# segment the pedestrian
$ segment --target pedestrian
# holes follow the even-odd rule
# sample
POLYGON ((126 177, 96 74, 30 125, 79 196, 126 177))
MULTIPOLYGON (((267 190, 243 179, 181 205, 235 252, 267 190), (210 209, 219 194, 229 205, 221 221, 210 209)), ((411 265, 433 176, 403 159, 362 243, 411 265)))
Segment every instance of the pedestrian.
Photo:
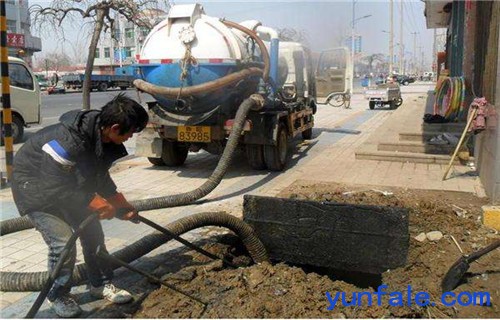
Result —
MULTIPOLYGON (((14 159, 12 189, 16 205, 21 215, 27 215, 41 235, 48 246, 48 271, 52 271, 59 259, 63 248, 75 229, 92 213, 97 213, 100 219, 110 219, 115 216, 117 209, 125 209, 126 213, 119 219, 130 220, 137 216, 136 210, 117 189, 108 171, 114 161, 128 154, 123 143, 135 133, 143 130, 148 120, 148 115, 142 106, 135 101, 123 95, 118 95, 99 110, 74 110, 61 115, 59 123, 40 130, 20 148, 14 159)), ((131 293, 113 286, 113 272, 108 263, 96 255, 98 247, 105 251, 103 230, 100 221, 96 219, 82 231, 80 240, 90 286, 90 294, 94 297, 107 300, 118 304, 130 302, 132 298, 131 293)), ((69 293, 72 285, 71 280, 76 258, 76 249, 74 246, 47 296, 50 305, 60 317, 75 317, 80 314, 81 308, 69 293)))

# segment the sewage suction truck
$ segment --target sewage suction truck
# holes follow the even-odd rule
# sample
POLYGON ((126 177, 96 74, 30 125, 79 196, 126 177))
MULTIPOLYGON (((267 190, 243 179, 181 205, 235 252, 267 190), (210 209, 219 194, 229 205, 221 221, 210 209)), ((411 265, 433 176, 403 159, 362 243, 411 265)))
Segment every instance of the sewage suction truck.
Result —
POLYGON ((231 128, 239 121, 243 121, 241 131, 235 139, 235 144, 244 148, 251 168, 281 171, 286 167, 289 156, 288 142, 299 134, 305 139, 311 139, 316 105, 314 77, 309 50, 300 43, 279 41, 278 32, 254 20, 237 23, 208 16, 200 4, 186 4, 172 6, 167 18, 154 27, 145 40, 137 64, 141 79, 135 80, 134 85, 141 91, 151 94, 155 101, 148 102, 150 124, 137 138, 136 154, 147 157, 154 166, 180 166, 185 162, 189 151, 196 152, 202 149, 214 154, 221 154, 229 145, 231 128), (263 102, 254 105, 238 119, 237 112, 245 99, 259 96, 263 102))

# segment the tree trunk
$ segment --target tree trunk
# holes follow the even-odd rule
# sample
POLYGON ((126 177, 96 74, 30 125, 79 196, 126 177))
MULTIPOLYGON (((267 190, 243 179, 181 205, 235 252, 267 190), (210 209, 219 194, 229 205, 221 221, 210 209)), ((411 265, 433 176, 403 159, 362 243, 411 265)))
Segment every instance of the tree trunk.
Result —
POLYGON ((82 95, 83 97, 83 110, 90 110, 90 103, 91 81, 91 76, 94 64, 95 54, 96 50, 103 26, 104 22, 104 18, 106 15, 106 9, 97 9, 96 21, 95 23, 94 30, 89 48, 89 52, 85 70, 83 86, 83 91, 82 95))

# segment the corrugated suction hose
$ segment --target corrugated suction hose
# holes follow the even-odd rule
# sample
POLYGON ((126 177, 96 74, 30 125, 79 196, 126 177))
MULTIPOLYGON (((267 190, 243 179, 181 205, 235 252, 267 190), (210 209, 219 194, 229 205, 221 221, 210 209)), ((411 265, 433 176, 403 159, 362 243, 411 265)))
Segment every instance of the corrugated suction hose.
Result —
POLYGON ((133 81, 133 85, 141 91, 142 91, 155 96, 160 96, 172 99, 176 99, 188 97, 193 95, 209 93, 239 82, 251 76, 263 76, 263 70, 256 67, 251 67, 237 72, 232 73, 219 79, 204 83, 199 85, 184 87, 170 87, 158 86, 141 79, 137 79, 133 81))

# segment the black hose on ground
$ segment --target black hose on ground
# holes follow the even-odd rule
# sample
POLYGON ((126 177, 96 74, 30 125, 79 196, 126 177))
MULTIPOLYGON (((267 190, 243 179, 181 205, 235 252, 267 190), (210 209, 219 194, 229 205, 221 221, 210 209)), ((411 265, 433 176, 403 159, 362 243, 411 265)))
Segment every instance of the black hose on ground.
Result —
POLYGON ((20 217, 9 219, 4 221, 0 221, 0 236, 6 235, 12 233, 24 230, 33 228, 34 226, 31 220, 26 216, 22 217, 20 217))
MULTIPOLYGON (((261 241, 259 240, 250 226, 241 220, 228 214, 220 212, 205 212, 182 218, 167 225, 166 228, 175 234, 180 235, 192 230, 202 227, 211 226, 215 226, 227 228, 235 233, 242 241, 254 262, 257 263, 269 261, 269 257, 261 241)), ((46 270, 42 272, 0 272, 0 291, 40 291, 49 278, 49 274, 46 270)), ((157 248, 166 242, 173 239, 159 232, 155 232, 147 236, 114 253, 113 256, 123 261, 128 263, 137 259, 157 248)), ((80 283, 86 279, 85 264, 79 264, 75 266, 72 279, 74 284, 80 283)), ((113 269, 119 268, 119 265, 113 265, 113 269)))
POLYGON ((257 110, 263 107, 264 103, 264 98, 260 95, 254 94, 243 101, 237 111, 228 141, 221 157, 215 169, 209 178, 199 187, 194 190, 184 193, 140 200, 131 201, 131 204, 139 211, 144 211, 186 205, 191 203, 205 196, 213 190, 220 183, 228 168, 231 162, 237 147, 245 122, 248 112, 252 109, 257 110))

